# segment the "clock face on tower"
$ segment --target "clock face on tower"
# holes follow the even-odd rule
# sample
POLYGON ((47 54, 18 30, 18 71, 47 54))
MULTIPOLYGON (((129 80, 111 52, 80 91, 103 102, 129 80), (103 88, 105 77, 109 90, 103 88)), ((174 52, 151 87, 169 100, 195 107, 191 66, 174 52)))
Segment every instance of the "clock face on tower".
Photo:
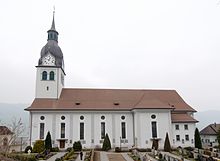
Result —
POLYGON ((44 58, 43 56, 42 63, 43 65, 47 65, 51 66, 55 65, 55 58, 50 54, 46 55, 44 58))

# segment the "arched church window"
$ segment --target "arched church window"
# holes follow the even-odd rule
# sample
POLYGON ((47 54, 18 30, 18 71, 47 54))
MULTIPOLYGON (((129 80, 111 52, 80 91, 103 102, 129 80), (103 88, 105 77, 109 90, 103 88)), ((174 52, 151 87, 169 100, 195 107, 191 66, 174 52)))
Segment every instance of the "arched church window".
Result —
POLYGON ((47 80, 47 72, 45 71, 43 71, 42 76, 42 80, 47 80))
POLYGON ((8 140, 9 139, 5 138, 3 140, 3 146, 7 146, 8 144, 8 140))
POLYGON ((49 75, 50 75, 49 79, 50 77, 50 80, 54 80, 54 72, 52 70, 49 75))

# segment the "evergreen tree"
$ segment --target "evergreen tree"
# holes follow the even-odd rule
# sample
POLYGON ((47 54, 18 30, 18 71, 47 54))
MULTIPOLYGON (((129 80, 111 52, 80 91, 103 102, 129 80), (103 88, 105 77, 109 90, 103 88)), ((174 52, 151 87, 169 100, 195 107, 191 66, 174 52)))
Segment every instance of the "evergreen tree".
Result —
POLYGON ((164 151, 167 152, 171 152, 171 147, 168 134, 167 132, 166 135, 164 146, 164 151))
POLYGON ((106 136, 105 136, 102 148, 102 150, 107 151, 111 149, 111 143, 108 135, 106 132, 106 136))
POLYGON ((198 128, 196 128, 195 131, 194 138, 195 148, 201 149, 202 147, 202 145, 200 135, 198 128))
POLYGON ((48 131, 45 141, 45 149, 47 150, 51 150, 52 148, 51 135, 49 131, 48 131))
POLYGON ((220 149, 220 129, 219 129, 217 134, 217 138, 218 142, 219 145, 218 145, 220 149))

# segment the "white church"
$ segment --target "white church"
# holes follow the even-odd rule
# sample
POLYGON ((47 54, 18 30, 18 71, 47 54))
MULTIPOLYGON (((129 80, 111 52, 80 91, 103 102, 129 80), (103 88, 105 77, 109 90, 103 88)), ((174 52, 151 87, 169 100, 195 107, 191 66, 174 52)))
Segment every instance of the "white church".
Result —
POLYGON ((197 122, 194 118, 195 110, 187 104, 175 90, 168 90, 112 89, 93 89, 65 88, 64 83, 65 75, 63 54, 58 44, 58 33, 55 28, 54 16, 53 19, 51 29, 47 31, 48 35, 47 44, 42 48, 37 67, 36 80, 36 94, 31 106, 25 109, 30 112, 30 144, 33 145, 36 140, 45 139, 48 131, 51 133, 53 147, 58 147, 61 149, 72 147, 74 141, 81 141, 83 147, 88 148, 92 148, 101 147, 106 133, 108 134, 113 147, 123 147, 152 148, 152 142, 157 142, 159 149, 163 149, 166 133, 168 133, 170 142, 173 147, 180 147, 194 146, 194 136, 195 126, 197 122))

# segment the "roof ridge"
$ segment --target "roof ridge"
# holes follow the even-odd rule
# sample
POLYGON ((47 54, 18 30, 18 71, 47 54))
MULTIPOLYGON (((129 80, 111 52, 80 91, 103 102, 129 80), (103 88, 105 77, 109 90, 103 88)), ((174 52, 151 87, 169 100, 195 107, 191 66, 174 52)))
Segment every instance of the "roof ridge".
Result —
POLYGON ((94 87, 88 88, 90 87, 86 88, 80 87, 78 89, 78 87, 76 88, 63 88, 63 90, 123 90, 138 91, 175 91, 176 93, 176 90, 172 89, 151 89, 137 88, 101 88, 103 87, 97 88, 92 88, 94 87))
POLYGON ((212 130, 216 133, 218 132, 215 130, 215 127, 214 129, 212 125, 213 125, 215 124, 211 124, 210 126, 212 130))

